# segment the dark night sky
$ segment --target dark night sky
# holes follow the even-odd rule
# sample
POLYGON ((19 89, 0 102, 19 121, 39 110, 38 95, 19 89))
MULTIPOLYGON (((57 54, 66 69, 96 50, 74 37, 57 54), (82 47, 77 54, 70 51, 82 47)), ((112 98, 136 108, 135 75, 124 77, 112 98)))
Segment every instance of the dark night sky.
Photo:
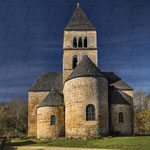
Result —
MULTIPOLYGON (((63 31, 66 26, 76 7, 77 0, 0 0, 0 101, 5 101, 17 96, 24 96, 27 100, 27 92, 29 88, 36 80, 42 72, 62 72, 63 38, 63 31)), ((85 13, 97 29, 98 33, 98 48, 99 68, 103 71, 114 72, 135 89, 141 88, 145 89, 149 94, 150 90, 150 61, 150 0, 80 0, 80 6, 85 13)))

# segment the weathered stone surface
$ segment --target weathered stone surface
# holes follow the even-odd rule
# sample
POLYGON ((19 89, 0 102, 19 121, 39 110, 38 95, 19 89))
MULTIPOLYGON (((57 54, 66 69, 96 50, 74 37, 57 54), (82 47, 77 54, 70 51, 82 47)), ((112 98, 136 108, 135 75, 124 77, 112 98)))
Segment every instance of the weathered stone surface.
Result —
POLYGON ((58 106, 56 107, 41 107, 37 109, 37 138, 42 139, 54 138, 64 136, 64 129, 65 131, 64 124, 65 126, 64 121, 64 106, 58 106), (51 117, 53 114, 56 118, 56 123, 55 125, 51 125, 51 117))
POLYGON ((37 125, 36 110, 37 107, 43 99, 47 96, 49 92, 29 92, 28 95, 28 136, 30 137, 35 136, 36 138, 37 134, 37 125))
POLYGON ((112 121, 111 132, 113 133, 120 132, 122 136, 123 135, 131 135, 132 133, 132 123, 131 110, 130 105, 122 104, 112 104, 111 107, 111 117, 112 121), (123 123, 119 123, 119 113, 121 112, 123 113, 123 117, 124 119, 123 123))
POLYGON ((63 49, 72 48, 73 48, 73 38, 76 37, 77 37, 77 42, 80 36, 84 41, 84 37, 87 37, 88 41, 88 46, 86 47, 91 48, 97 48, 97 40, 96 31, 64 31, 64 38, 63 49))
MULTIPOLYGON (((88 30, 91 25, 82 19, 82 27, 80 23, 81 16, 86 19, 81 10, 80 11, 76 11, 75 16, 64 32, 63 51, 63 82, 62 79, 62 73, 44 73, 39 79, 32 87, 29 91, 28 116, 28 136, 35 136, 39 138, 51 138, 60 136, 64 135, 64 127, 65 129, 65 137, 82 138, 89 138, 95 136, 101 135, 105 135, 109 134, 109 131, 114 132, 120 131, 123 135, 131 135, 133 132, 133 92, 132 88, 113 73, 111 72, 103 72, 101 76, 94 72, 93 67, 98 66, 97 43, 97 34, 96 30, 88 30), (58 92, 64 95, 64 101, 65 103, 64 107, 61 105, 55 105, 57 99, 56 99, 55 94, 52 96, 50 96, 51 102, 47 99, 42 103, 45 98, 53 88, 58 92), (95 121, 86 121, 86 108, 88 104, 93 104, 95 107, 95 121), (82 47, 73 47, 73 40, 75 36, 77 39, 77 46, 78 44, 78 39, 82 36, 82 47), (50 122, 50 118, 51 114, 56 116, 56 126, 51 126, 50 122), (111 98, 111 88, 114 87, 119 91, 119 96, 116 95, 111 98), (124 123, 118 123, 118 116, 119 112, 124 113, 124 123), (85 61, 83 64, 81 61, 84 55, 87 55, 89 60, 93 62, 91 66, 85 61), (73 70, 73 55, 77 55, 77 67, 73 70), (87 39, 87 47, 84 47, 84 40, 85 36, 87 39), (37 108, 40 103, 42 107, 37 108), (108 101, 108 92, 109 94, 109 104, 108 101), (121 98, 124 98, 124 101, 121 101, 121 98), (69 75, 73 71, 72 76, 69 75), (65 106, 65 115, 64 112, 64 108, 65 106), (87 29, 83 29, 84 26, 87 29), (130 99, 126 98, 130 96, 130 99), (77 29, 76 24, 79 28, 77 29), (63 88, 63 83, 65 84, 63 88)), ((96 67, 99 73, 100 70, 96 67)))
POLYGON ((97 50, 64 50, 63 61, 63 81, 65 81, 71 73, 73 69, 72 67, 72 63, 73 63, 72 59, 74 55, 77 55, 78 61, 78 65, 79 63, 82 59, 84 55, 88 55, 88 57, 94 62, 97 67, 98 62, 97 61, 97 50))
POLYGON ((98 136, 99 134, 106 135, 108 134, 108 92, 107 81, 105 78, 95 77, 97 78, 87 77, 80 77, 82 78, 77 78, 70 80, 65 83, 64 90, 65 112, 65 129, 66 137, 81 138, 85 138, 94 136, 98 136), (86 106, 89 104, 93 104, 95 107, 95 115, 96 119, 93 121, 86 121, 86 106))
POLYGON ((94 62, 96 66, 98 65, 97 58, 97 38, 96 31, 64 31, 64 38, 63 47, 64 51, 63 58, 63 80, 64 82, 71 73, 73 68, 72 67, 72 59, 74 55, 77 55, 78 63, 81 61, 84 55, 88 55, 89 58, 94 62), (73 38, 76 37, 78 42, 79 37, 82 37, 82 44, 84 44, 84 38, 87 37, 87 48, 73 48, 73 38))

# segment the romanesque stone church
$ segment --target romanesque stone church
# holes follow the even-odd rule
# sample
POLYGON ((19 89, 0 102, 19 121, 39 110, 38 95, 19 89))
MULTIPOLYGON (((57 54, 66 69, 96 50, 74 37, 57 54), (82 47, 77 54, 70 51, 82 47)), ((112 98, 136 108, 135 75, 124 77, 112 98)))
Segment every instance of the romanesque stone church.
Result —
POLYGON ((63 67, 63 72, 44 72, 30 88, 28 94, 28 137, 47 138, 52 138, 64 136, 68 138, 89 138, 101 135, 102 136, 106 136, 113 133, 118 133, 122 135, 133 135, 133 89, 113 72, 102 72, 98 67, 97 31, 93 24, 91 23, 78 4, 72 17, 64 30, 63 49, 63 59, 62 63, 63 67))

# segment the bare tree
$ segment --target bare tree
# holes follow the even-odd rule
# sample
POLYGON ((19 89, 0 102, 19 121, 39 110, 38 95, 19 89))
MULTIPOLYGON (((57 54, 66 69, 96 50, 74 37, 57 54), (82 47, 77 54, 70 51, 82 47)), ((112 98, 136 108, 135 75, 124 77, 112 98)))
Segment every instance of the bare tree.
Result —
POLYGON ((12 125, 11 118, 9 114, 8 109, 3 102, 2 104, 1 102, 0 107, 0 137, 2 137, 2 136, 7 134, 9 130, 11 130, 12 125))
POLYGON ((135 91, 134 94, 134 133, 139 134, 150 134, 150 110, 147 109, 148 107, 147 101, 148 102, 145 98, 146 93, 147 94, 145 90, 141 89, 139 89, 135 91))
POLYGON ((5 135, 10 136, 17 136, 28 133, 27 132, 27 128, 28 110, 27 101, 21 98, 15 98, 5 103, 6 104, 2 103, 0 105, 0 135, 3 136, 5 135))
POLYGON ((143 103, 145 111, 146 110, 150 109, 150 94, 146 95, 143 99, 143 103))
POLYGON ((141 88, 141 89, 136 90, 134 93, 133 99, 134 103, 134 110, 136 111, 140 111, 144 109, 144 96, 147 94, 145 90, 141 88))
POLYGON ((28 108, 27 101, 23 100, 25 99, 19 98, 16 98, 12 99, 12 100, 8 102, 9 113, 11 114, 11 118, 14 125, 14 127, 13 125, 15 131, 17 135, 21 133, 25 133, 27 132, 27 128, 28 112, 28 108))

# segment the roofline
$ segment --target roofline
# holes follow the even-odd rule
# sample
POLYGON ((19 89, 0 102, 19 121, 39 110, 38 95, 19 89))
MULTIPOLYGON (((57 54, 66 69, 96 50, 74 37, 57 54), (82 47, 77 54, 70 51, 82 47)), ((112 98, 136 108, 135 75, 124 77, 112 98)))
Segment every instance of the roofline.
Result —
POLYGON ((78 76, 68 79, 66 79, 65 83, 70 80, 77 78, 86 77, 101 77, 105 79, 108 79, 104 76, 96 75, 84 75, 82 76, 78 76))
MULTIPOLYGON (((30 90, 29 88, 28 92, 50 92, 52 90, 30 90)), ((60 93, 61 90, 55 90, 60 93)))
POLYGON ((112 105, 130 105, 128 106, 132 105, 128 103, 129 104, 120 104, 108 102, 112 105))
POLYGON ((96 48, 65 48, 62 50, 99 50, 96 48))
POLYGON ((30 90, 29 88, 28 92, 50 92, 52 90, 30 90))
POLYGON ((122 90, 129 91, 133 91, 133 88, 127 89, 128 88, 124 89, 114 87, 118 90, 122 90))
POLYGON ((64 31, 97 31, 96 27, 95 29, 64 29, 64 31))
POLYGON ((50 105, 42 106, 38 106, 36 107, 37 109, 41 107, 52 107, 63 106, 63 104, 61 105, 50 105))

